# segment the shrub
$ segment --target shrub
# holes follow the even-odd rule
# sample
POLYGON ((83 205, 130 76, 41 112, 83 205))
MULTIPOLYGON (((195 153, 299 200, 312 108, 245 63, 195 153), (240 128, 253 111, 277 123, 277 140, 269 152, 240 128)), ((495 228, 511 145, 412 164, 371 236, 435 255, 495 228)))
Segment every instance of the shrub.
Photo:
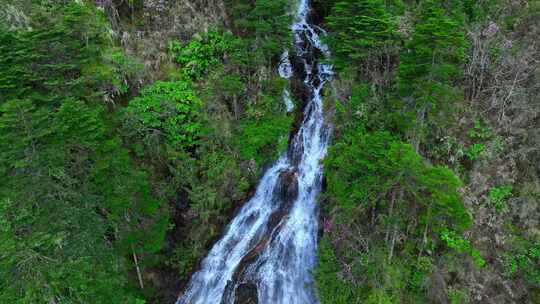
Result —
POLYGON ((205 74, 210 67, 220 64, 224 54, 230 49, 232 42, 232 36, 228 34, 224 34, 214 30, 205 34, 197 39, 193 39, 186 44, 176 41, 170 42, 169 49, 174 60, 181 65, 181 73, 188 79, 199 79, 205 74))
POLYGON ((132 135, 141 137, 143 142, 148 146, 165 144, 176 149, 186 149, 195 145, 200 132, 201 126, 199 119, 199 111, 202 103, 195 94, 189 81, 165 82, 159 81, 144 89, 139 97, 133 99, 125 110, 124 124, 126 128, 132 135))
POLYGON ((465 151, 465 155, 472 161, 479 159, 483 154, 486 148, 484 144, 479 143, 475 143, 467 148, 465 151))
POLYGON ((512 196, 513 187, 511 186, 502 186, 498 187, 495 187, 491 189, 490 190, 488 196, 490 204, 495 208, 497 212, 502 212, 506 210, 507 208, 505 204, 508 198, 512 196))
POLYGON ((540 269, 537 267, 540 262, 540 240, 529 240, 522 238, 517 238, 512 243, 511 250, 503 256, 503 263, 505 271, 505 275, 510 278, 519 277, 524 278, 527 284, 540 288, 540 269))
POLYGON ((474 262, 477 267, 484 267, 486 263, 484 259, 480 255, 479 251, 472 246, 469 241, 464 239, 455 232, 447 229, 444 229, 440 234, 440 239, 450 248, 460 253, 464 253, 468 254, 472 257, 474 262))
POLYGON ((275 157, 277 153, 283 152, 286 148, 288 143, 288 135, 292 121, 292 117, 281 115, 266 117, 259 119, 245 119, 241 124, 241 129, 240 134, 237 138, 236 145, 244 159, 254 159, 258 165, 262 165, 267 161, 275 157))

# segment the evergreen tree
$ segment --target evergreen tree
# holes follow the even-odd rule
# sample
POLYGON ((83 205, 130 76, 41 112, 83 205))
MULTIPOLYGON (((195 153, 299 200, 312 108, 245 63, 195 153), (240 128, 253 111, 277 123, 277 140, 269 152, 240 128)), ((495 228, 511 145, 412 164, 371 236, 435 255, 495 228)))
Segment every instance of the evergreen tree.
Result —
MULTIPOLYGON (((462 183, 448 168, 428 165, 415 151, 412 146, 401 141, 387 132, 369 132, 360 126, 349 128, 330 149, 325 164, 327 183, 325 206, 327 210, 326 236, 319 249, 320 259, 316 274, 318 288, 323 303, 353 303, 357 302, 382 303, 411 302, 414 297, 419 301, 423 299, 422 284, 431 271, 432 258, 447 250, 447 238, 440 236, 451 230, 454 236, 460 234, 472 224, 472 219, 461 201, 458 189, 462 183)), ((458 253, 472 253, 470 245, 461 239, 465 245, 458 253)))
POLYGON ((463 16, 459 6, 449 13, 444 9, 439 1, 428 0, 422 2, 419 6, 413 33, 411 37, 406 43, 405 50, 402 54, 397 76, 397 87, 402 109, 407 116, 404 122, 412 121, 412 138, 426 138, 426 131, 431 128, 430 122, 438 121, 441 127, 444 121, 444 117, 454 102, 462 98, 462 91, 457 87, 461 72, 460 67, 464 60, 467 44, 463 28, 463 16))
POLYGON ((104 53, 112 48, 106 37, 103 15, 93 6, 79 3, 53 4, 45 6, 36 5, 31 27, 20 29, 3 28, 0 32, 0 78, 2 82, 0 105, 0 217, 0 303, 135 303, 137 294, 127 275, 132 268, 132 255, 142 257, 161 249, 169 219, 162 203, 152 197, 146 173, 136 168, 118 137, 113 134, 113 128, 103 104, 103 91, 114 79, 111 68, 105 65, 104 53))
POLYGON ((241 41, 243 48, 248 51, 243 53, 244 59, 251 64, 260 64, 269 66, 270 63, 276 62, 284 48, 291 44, 291 32, 289 27, 292 21, 292 13, 294 9, 288 0, 258 0, 254 1, 240 0, 227 0, 227 4, 230 8, 234 21, 233 26, 241 37, 248 38, 241 41))
POLYGON ((384 0, 369 0, 365 1, 349 0, 336 2, 327 19, 327 23, 330 29, 329 40, 329 45, 336 57, 336 62, 339 68, 343 68, 353 66, 356 70, 369 69, 384 68, 384 56, 391 52, 392 43, 397 39, 397 27, 395 19, 388 11, 384 0))

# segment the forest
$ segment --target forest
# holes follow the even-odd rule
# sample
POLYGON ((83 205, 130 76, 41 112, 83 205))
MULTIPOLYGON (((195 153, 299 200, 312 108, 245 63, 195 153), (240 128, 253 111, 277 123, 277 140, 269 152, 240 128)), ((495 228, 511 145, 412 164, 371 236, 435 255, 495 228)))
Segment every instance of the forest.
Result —
MULTIPOLYGON (((291 28, 299 0, 3 0, 0 11, 0 303, 35 304, 134 304, 175 303, 200 265, 242 206, 253 196, 263 175, 287 150, 304 119, 307 98, 300 78, 283 79, 278 70, 284 50, 294 52, 291 28), (292 112, 283 101, 284 92, 291 92, 292 112)), ((325 61, 335 72, 322 89, 325 122, 332 133, 323 166, 322 191, 317 197, 318 219, 318 262, 312 272, 316 297, 321 304, 389 304, 428 303, 459 304, 540 303, 540 0, 311 0, 309 21, 319 27, 331 55, 325 61)), ((233 304, 256 304, 256 300, 237 300, 233 304)))

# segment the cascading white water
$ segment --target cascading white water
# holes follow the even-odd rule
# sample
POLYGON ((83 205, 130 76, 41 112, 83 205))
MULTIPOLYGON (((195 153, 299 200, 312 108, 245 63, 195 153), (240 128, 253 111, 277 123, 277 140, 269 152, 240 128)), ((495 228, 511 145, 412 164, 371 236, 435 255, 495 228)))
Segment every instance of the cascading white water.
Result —
MULTIPOLYGON (((280 76, 285 79, 290 79, 293 75, 292 65, 289 57, 289 53, 288 50, 285 50, 281 57, 280 64, 278 70, 280 76)), ((286 87, 283 91, 283 99, 286 109, 288 113, 293 111, 294 109, 294 104, 291 98, 289 90, 286 87)))
MULTIPOLYGON (((322 172, 321 160, 325 157, 329 135, 328 129, 324 124, 321 90, 326 81, 331 77, 331 66, 318 62, 319 55, 327 56, 328 52, 319 35, 325 33, 320 29, 308 23, 310 9, 309 0, 300 0, 295 22, 292 26, 296 58, 302 69, 305 91, 309 95, 306 102, 302 124, 290 144, 289 149, 264 175, 253 198, 247 202, 230 224, 221 240, 216 243, 202 263, 200 270, 193 275, 183 296, 179 298, 177 304, 234 304, 236 290, 248 281, 255 288, 259 304, 309 304, 318 303, 313 290, 312 270, 316 262, 318 219, 316 199, 321 190, 322 172), (294 193, 290 202, 281 195, 285 176, 294 193)), ((287 52, 280 68, 280 75, 291 78, 292 70, 287 52)))

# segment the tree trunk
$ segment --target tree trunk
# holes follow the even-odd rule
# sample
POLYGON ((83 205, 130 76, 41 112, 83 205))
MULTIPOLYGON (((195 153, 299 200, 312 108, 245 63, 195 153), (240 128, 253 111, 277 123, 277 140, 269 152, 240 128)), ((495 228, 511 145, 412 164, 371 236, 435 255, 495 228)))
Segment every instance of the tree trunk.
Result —
POLYGON ((142 276, 138 262, 138 259, 133 246, 132 244, 131 249, 132 247, 132 251, 134 262, 136 267, 137 275, 139 283, 141 289, 144 289, 144 285, 143 281, 142 276))

